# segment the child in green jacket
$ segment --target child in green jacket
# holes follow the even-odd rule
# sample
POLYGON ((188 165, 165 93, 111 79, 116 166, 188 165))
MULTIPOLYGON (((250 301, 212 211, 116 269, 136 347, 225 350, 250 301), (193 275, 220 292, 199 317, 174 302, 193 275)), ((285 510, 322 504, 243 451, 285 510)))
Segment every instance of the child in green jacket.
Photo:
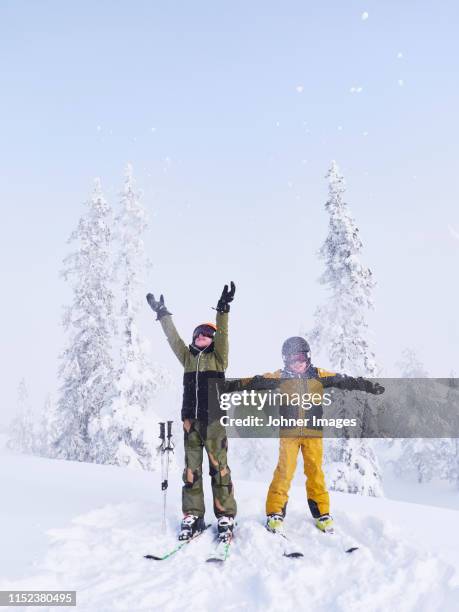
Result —
POLYGON ((209 323, 200 324, 194 330, 191 344, 187 346, 178 333, 173 322, 170 312, 166 309, 163 294, 157 302, 152 293, 147 294, 147 300, 161 324, 171 348, 184 368, 183 386, 184 390, 181 415, 184 429, 185 461, 185 468, 183 473, 182 508, 184 515, 179 536, 179 540, 187 540, 205 528, 204 516, 205 512, 202 475, 203 448, 207 451, 213 493, 214 511, 217 518, 219 537, 224 540, 231 536, 234 526, 234 519, 237 509, 231 478, 231 473, 227 463, 227 439, 225 430, 218 420, 213 420, 209 414, 209 385, 215 380, 224 379, 225 373, 228 363, 228 315, 235 292, 235 285, 231 281, 231 290, 226 284, 217 305, 216 325, 209 323))

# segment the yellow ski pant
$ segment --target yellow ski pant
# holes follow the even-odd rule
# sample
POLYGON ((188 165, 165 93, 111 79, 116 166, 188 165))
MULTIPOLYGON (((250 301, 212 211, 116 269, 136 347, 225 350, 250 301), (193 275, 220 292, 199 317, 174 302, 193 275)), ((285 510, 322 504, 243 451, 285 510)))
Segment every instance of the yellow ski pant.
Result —
POLYGON ((290 485, 296 469, 298 452, 301 448, 304 465, 304 473, 306 477, 306 492, 310 511, 315 518, 323 514, 329 514, 329 497, 322 468, 323 444, 322 438, 314 438, 301 437, 297 438, 280 438, 279 457, 277 466, 274 472, 272 481, 269 488, 266 503, 266 514, 285 514, 290 485))

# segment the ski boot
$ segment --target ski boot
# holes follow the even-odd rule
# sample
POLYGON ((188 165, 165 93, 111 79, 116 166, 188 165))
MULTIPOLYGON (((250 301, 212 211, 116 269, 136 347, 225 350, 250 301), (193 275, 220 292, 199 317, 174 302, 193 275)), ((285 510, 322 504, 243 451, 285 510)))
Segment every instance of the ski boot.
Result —
POLYGON ((282 532, 283 528, 283 523, 284 517, 279 514, 268 514, 266 524, 266 529, 271 532, 274 533, 282 532))
POLYGON ((199 517, 191 514, 186 514, 181 523, 181 530, 179 534, 178 539, 181 541, 189 540, 199 533, 206 529, 205 522, 203 517, 199 517))
POLYGON ((328 514, 324 514, 319 517, 315 519, 315 524, 318 529, 325 533, 334 534, 334 525, 332 517, 328 514))
POLYGON ((218 537, 220 541, 226 542, 232 539, 235 522, 233 517, 229 516, 222 516, 218 518, 217 523, 218 537))

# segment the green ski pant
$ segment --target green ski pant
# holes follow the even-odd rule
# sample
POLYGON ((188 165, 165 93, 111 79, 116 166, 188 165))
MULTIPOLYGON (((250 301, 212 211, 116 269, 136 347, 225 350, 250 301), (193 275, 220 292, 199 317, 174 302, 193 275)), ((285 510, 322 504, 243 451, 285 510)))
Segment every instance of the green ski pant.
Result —
POLYGON ((184 431, 185 461, 185 468, 183 473, 182 508, 184 514, 193 514, 202 518, 205 513, 205 508, 202 476, 203 472, 203 447, 207 451, 209 463, 209 473, 211 477, 214 511, 216 517, 225 516, 236 516, 237 506, 235 501, 230 469, 227 464, 227 439, 225 430, 219 421, 214 421, 206 427, 200 421, 192 421, 190 432, 184 431))

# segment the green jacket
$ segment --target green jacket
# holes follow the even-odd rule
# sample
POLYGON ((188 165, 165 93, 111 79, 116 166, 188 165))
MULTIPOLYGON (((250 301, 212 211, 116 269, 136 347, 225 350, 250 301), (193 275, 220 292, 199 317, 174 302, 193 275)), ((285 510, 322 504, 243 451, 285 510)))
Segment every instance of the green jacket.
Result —
POLYGON ((218 389, 217 384, 224 381, 224 374, 228 364, 228 314, 218 312, 216 318, 217 329, 212 344, 201 351, 193 345, 186 345, 178 333, 171 316, 168 315, 161 317, 160 321, 169 343, 173 351, 184 368, 183 387, 182 420, 193 418, 206 423, 213 420, 209 414, 210 409, 218 407, 218 389))

